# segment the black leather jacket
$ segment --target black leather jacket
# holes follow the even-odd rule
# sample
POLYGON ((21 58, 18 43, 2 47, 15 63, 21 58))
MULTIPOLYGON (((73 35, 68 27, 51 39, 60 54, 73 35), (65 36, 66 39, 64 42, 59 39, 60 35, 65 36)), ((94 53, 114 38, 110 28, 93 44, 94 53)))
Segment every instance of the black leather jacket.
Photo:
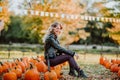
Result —
POLYGON ((58 52, 60 55, 62 53, 67 54, 73 56, 74 56, 75 52, 73 52, 70 50, 68 50, 60 46, 59 41, 58 41, 56 36, 55 35, 51 33, 50 36, 49 34, 45 41, 44 47, 45 53, 44 51, 45 59, 47 59, 47 54, 50 60, 51 59, 52 59, 56 57, 58 52))

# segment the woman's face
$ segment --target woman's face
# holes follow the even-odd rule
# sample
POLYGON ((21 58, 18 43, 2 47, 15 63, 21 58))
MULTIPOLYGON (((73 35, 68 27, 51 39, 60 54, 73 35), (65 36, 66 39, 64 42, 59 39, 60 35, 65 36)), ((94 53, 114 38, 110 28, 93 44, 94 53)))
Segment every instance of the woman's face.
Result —
POLYGON ((53 32, 56 33, 54 34, 58 36, 61 32, 62 30, 60 25, 59 25, 53 29, 53 32))

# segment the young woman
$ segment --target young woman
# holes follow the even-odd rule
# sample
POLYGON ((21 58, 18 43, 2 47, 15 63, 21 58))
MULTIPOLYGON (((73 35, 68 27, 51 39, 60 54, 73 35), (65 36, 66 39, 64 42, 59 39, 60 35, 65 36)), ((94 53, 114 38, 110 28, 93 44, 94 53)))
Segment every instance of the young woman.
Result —
POLYGON ((56 22, 54 22, 49 28, 47 33, 46 34, 44 38, 44 47, 45 51, 44 53, 46 61, 48 60, 49 57, 50 65, 51 66, 55 66, 64 62, 68 61, 70 69, 69 74, 69 75, 74 76, 87 78, 88 77, 84 74, 83 69, 82 71, 76 62, 74 58, 75 55, 77 59, 79 56, 74 52, 70 50, 68 50, 60 46, 59 42, 57 38, 60 34, 62 30, 62 25, 60 23, 56 22), (75 71, 77 71, 78 75, 75 74, 75 71), (48 58, 47 57, 48 55, 48 58))

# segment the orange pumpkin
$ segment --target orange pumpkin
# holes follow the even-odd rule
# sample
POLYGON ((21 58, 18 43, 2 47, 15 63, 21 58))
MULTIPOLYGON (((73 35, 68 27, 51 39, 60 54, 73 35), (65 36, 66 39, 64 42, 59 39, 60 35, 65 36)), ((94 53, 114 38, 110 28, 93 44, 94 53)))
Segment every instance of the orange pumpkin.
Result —
POLYGON ((111 63, 116 64, 116 60, 115 59, 111 59, 111 63))
POLYGON ((8 72, 3 75, 3 80, 17 80, 17 75, 13 72, 8 72))
POLYGON ((109 68, 110 70, 111 64, 110 62, 106 62, 105 66, 108 70, 109 68))
POLYGON ((2 66, 0 64, 0 76, 2 74, 3 70, 2 66))
POLYGON ((25 72, 24 79, 25 80, 40 80, 40 76, 39 73, 36 68, 35 69, 31 63, 30 65, 30 69, 29 69, 25 72))
POLYGON ((49 73, 49 71, 45 72, 44 76, 44 80, 58 80, 57 77, 57 75, 55 71, 53 70, 52 69, 49 73))
POLYGON ((7 64, 9 68, 12 68, 12 63, 8 61, 3 64, 7 64))
POLYGON ((63 66, 69 65, 68 64, 67 60, 66 62, 62 63, 63 66))
POLYGON ((120 78, 120 70, 119 68, 118 75, 120 78))
POLYGON ((29 66, 29 61, 28 57, 23 57, 22 60, 23 58, 23 62, 26 66, 27 69, 29 66))
POLYGON ((120 68, 118 64, 112 64, 110 70, 113 72, 118 72, 118 71, 120 68))
POLYGON ((105 59, 103 62, 103 66, 107 66, 105 65, 109 62, 108 59, 105 59))
POLYGON ((61 65, 58 65, 54 67, 54 71, 56 72, 57 76, 57 78, 60 78, 61 76, 61 69, 62 69, 61 65))
POLYGON ((9 68, 7 64, 3 64, 1 61, 0 63, 2 67, 2 72, 7 72, 9 68))
POLYGON ((23 62, 19 60, 17 63, 17 64, 21 66, 22 70, 23 74, 24 73, 26 68, 25 69, 25 64, 23 62))
POLYGON ((46 61, 43 55, 41 56, 40 57, 42 61, 46 61))
POLYGON ((15 67, 10 71, 16 73, 17 77, 17 78, 21 78, 22 74, 22 70, 19 68, 15 67))
POLYGON ((42 61, 37 60, 39 61, 34 65, 36 66, 38 71, 41 72, 46 72, 47 70, 48 69, 46 64, 42 61))
POLYGON ((28 61, 31 63, 35 65, 36 62, 37 64, 37 60, 33 58, 32 58, 28 61))
POLYGON ((22 68, 19 64, 18 66, 18 63, 14 63, 16 64, 12 67, 14 67, 18 68, 22 70, 22 68))
POLYGON ((116 59, 116 63, 119 64, 120 64, 120 60, 116 59))
POLYGON ((102 55, 99 60, 99 62, 102 66, 104 63, 104 57, 102 55))

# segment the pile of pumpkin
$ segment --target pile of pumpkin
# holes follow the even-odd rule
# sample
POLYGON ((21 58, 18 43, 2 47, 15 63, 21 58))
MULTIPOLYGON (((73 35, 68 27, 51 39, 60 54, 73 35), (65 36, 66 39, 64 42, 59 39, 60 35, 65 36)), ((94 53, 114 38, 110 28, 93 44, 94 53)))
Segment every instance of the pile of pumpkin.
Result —
POLYGON ((35 58, 31 58, 25 57, 18 59, 16 59, 10 62, 11 61, 7 61, 3 63, 4 62, 0 62, 0 76, 2 80, 43 80, 41 79, 46 80, 58 80, 61 76, 61 72, 62 66, 66 65, 66 63, 61 64, 54 67, 50 67, 51 71, 48 71, 48 67, 45 63, 45 60, 43 56, 38 56, 35 58), (43 77, 40 76, 43 75, 43 77))
POLYGON ((111 72, 116 73, 117 73, 117 74, 120 78, 120 60, 118 59, 113 59, 109 60, 106 58, 102 56, 101 56, 99 60, 99 63, 105 67, 105 68, 110 70, 111 72))

